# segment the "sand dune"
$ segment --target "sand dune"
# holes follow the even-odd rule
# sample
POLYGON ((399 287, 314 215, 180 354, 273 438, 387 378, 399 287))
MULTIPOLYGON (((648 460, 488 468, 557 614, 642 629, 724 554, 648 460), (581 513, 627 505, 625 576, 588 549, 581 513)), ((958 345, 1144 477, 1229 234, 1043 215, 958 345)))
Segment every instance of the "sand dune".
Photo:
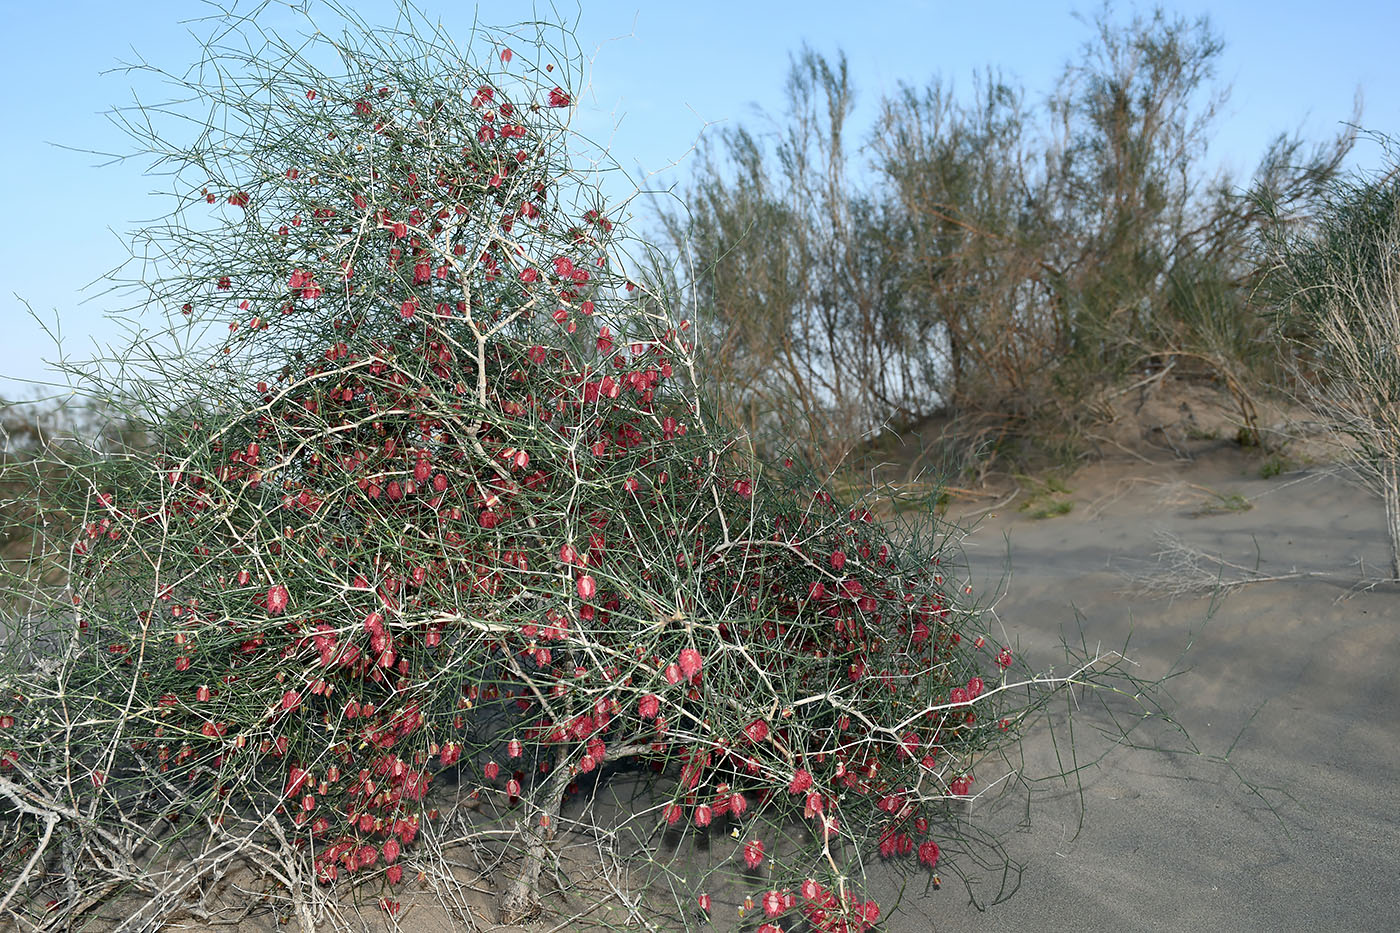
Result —
MULTIPOLYGON (((942 891, 907 898, 888 930, 1395 930, 1400 922, 1400 591, 1393 584, 1359 590, 1362 574, 1384 575, 1389 560, 1381 501, 1328 468, 1311 468, 1262 479, 1259 460, 1221 447, 1191 463, 1101 462, 1068 478, 1072 512, 1039 522, 1011 509, 985 518, 965 542, 972 574, 982 590, 998 586, 1008 557, 1014 573, 996 610, 1032 664, 1051 661, 1061 633, 1116 648, 1126 641, 1143 677, 1163 676, 1190 642, 1185 672, 1170 682, 1175 715, 1199 750, 1199 755, 1119 749, 1083 776, 1083 826, 1078 794, 1060 785, 1037 790, 1028 828, 1007 838, 1010 854, 1026 864, 1017 895, 979 914, 960 881, 945 874, 942 891), (1164 593, 1192 579, 1161 547, 1167 542, 1225 559, 1236 567, 1197 559, 1196 581, 1311 572, 1319 574, 1230 587, 1214 596, 1164 593)), ((1016 828, 1024 798, 981 801, 972 824, 1016 828)), ((1056 771, 1052 748, 1042 735, 1027 743, 1028 774, 1056 771)), ((1095 718, 1090 710, 1078 730, 1084 752, 1103 751, 1085 727, 1095 718)), ((1181 744, 1167 729, 1141 735, 1181 744)), ((976 889, 990 897, 993 878, 982 878, 976 889)))

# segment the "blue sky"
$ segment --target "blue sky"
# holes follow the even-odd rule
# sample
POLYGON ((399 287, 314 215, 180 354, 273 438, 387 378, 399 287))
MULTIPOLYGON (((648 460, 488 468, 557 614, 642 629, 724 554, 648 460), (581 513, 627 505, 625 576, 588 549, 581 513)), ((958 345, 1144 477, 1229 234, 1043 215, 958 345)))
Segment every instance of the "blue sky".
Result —
MULTIPOLYGON (((1097 5, 1023 0, 877 0, 865 4, 712 0, 698 4, 640 0, 555 0, 553 9, 576 26, 576 38, 591 62, 591 84, 575 123, 630 170, 655 170, 683 157, 708 124, 754 123, 754 107, 778 110, 790 52, 806 42, 820 52, 846 51, 861 102, 856 127, 883 92, 939 74, 966 88, 974 69, 996 64, 1040 99, 1091 31, 1074 13, 1094 14, 1097 5)), ((148 0, 132 3, 0 0, 9 40, 0 64, 0 85, 6 89, 4 146, 0 146, 0 210, 8 221, 0 229, 0 395, 19 397, 33 392, 15 381, 46 378, 43 361, 58 351, 18 299, 25 299, 46 323, 60 326, 69 356, 89 355, 94 342, 116 342, 122 333, 103 317, 113 304, 99 278, 126 255, 120 235, 164 208, 148 194, 160 184, 142 176, 140 160, 98 167, 104 159, 59 146, 119 153, 131 147, 101 114, 132 99, 132 78, 111 68, 138 55, 173 70, 196 59, 198 46, 183 23, 213 10, 197 0, 148 0)), ((1326 6, 1312 2, 1169 2, 1164 8, 1191 18, 1207 13, 1227 45, 1218 63, 1218 79, 1233 86, 1210 154, 1223 164, 1246 170, 1277 131, 1299 129, 1318 139, 1349 117, 1358 88, 1365 96, 1364 126, 1400 133, 1400 57, 1394 54, 1400 3, 1339 0, 1326 6)), ((477 8, 468 3, 421 0, 420 5, 456 35, 466 36, 475 16, 488 26, 551 16, 550 4, 505 0, 477 8)), ((388 0, 364 0, 351 5, 371 23, 393 18, 388 0)), ((655 177, 655 184, 685 184, 688 164, 655 177)), ((1115 15, 1122 21, 1151 5, 1119 3, 1115 15)), ((1358 164, 1374 166, 1380 155, 1372 145, 1358 151, 1358 164)))

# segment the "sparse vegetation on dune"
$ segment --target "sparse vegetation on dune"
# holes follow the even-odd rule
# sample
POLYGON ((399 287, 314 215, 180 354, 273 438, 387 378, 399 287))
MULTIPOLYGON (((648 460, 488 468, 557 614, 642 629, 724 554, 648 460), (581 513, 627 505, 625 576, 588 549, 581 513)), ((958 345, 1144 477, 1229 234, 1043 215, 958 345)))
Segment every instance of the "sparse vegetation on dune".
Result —
MULTIPOLYGON (((609 204, 598 181, 610 159, 570 128, 585 69, 568 33, 552 22, 474 32, 465 49, 410 5, 387 30, 334 3, 296 34, 271 32, 257 15, 217 15, 198 67, 161 72, 171 99, 115 112, 175 194, 167 217, 133 234, 136 279, 110 283, 143 337, 109 358, 64 363, 77 392, 60 407, 0 405, 0 928, 137 930, 265 916, 306 930, 400 923, 420 904, 452 924, 486 905, 506 925, 550 914, 554 927, 856 932, 876 928, 896 905, 872 878, 891 875, 927 893, 955 874, 979 906, 1015 890, 1015 861, 969 801, 1010 794, 1031 801, 1025 742, 1068 784, 1098 755, 1064 727, 1098 702, 1106 748, 1151 745, 1139 727, 1175 728, 1159 684, 1090 639, 1029 659, 978 591, 944 511, 960 503, 1080 545, 1135 476, 1105 494, 1070 474, 1089 451, 1118 451, 1163 470, 1156 505, 1233 541, 1308 456, 1284 445, 1283 406, 1300 398, 1383 495, 1394 579, 1400 579, 1400 198, 1395 172, 1343 176, 1352 130, 1314 147, 1280 136, 1244 181, 1205 175, 1221 41, 1208 24, 1156 13, 1120 24, 1105 10, 1043 106, 991 70, 961 99, 941 80, 888 95, 857 151, 851 119, 856 82, 842 57, 798 52, 772 137, 739 127, 714 134, 678 207, 658 213, 663 246, 633 237, 635 199, 609 204), (1229 475, 1165 476, 1200 453, 1234 447, 1229 475), (985 483, 995 467, 1017 488, 985 483)), ((1137 582, 1153 598, 1342 578, 1328 568, 1247 558, 1159 529, 1157 568, 1137 582)))
POLYGON ((1223 90, 1214 81, 1222 40, 1208 24, 1158 12, 1121 23, 1106 11, 1091 22, 1092 37, 1042 104, 994 69, 977 76, 963 96, 946 79, 902 88, 884 98, 874 127, 850 125, 857 84, 844 59, 804 49, 792 59, 786 112, 771 118, 771 134, 740 126, 714 136, 679 207, 664 217, 671 244, 697 272, 684 284, 711 339, 708 377, 724 409, 774 449, 793 444, 827 469, 863 460, 873 436, 905 434, 933 420, 967 457, 1018 463, 1071 460, 1090 448, 1109 399, 1125 386, 1154 385, 1164 374, 1217 385, 1228 395, 1245 442, 1259 444, 1258 403, 1287 373, 1255 294, 1261 262, 1260 236, 1314 212, 1354 143, 1349 130, 1313 149, 1298 137, 1279 136, 1246 179, 1208 175, 1206 156, 1223 90))
POLYGON ((1391 548, 1391 579, 1400 580, 1400 183, 1396 179, 1400 161, 1393 140, 1382 139, 1387 154, 1386 169, 1374 175, 1356 174, 1336 179, 1327 187, 1323 205, 1311 222, 1296 229, 1280 226, 1267 237, 1277 329, 1293 368, 1298 394, 1324 425, 1353 444, 1343 455, 1356 461, 1384 501, 1391 548))

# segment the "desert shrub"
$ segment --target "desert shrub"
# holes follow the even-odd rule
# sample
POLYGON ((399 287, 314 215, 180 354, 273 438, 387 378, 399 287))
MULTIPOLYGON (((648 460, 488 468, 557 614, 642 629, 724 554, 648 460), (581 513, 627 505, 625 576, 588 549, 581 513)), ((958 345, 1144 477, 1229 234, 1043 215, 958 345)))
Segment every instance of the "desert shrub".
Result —
POLYGON ((1091 35, 1041 104, 995 69, 975 75, 966 94, 944 78, 902 87, 880 100, 877 120, 861 134, 851 123, 856 82, 841 55, 828 58, 806 48, 793 57, 784 112, 768 120, 777 129, 767 134, 741 127, 717 135, 700 158, 682 210, 662 210, 667 237, 695 272, 684 277, 702 319, 720 335, 728 374, 714 388, 748 428, 795 439, 813 462, 837 465, 869 437, 943 415, 966 437, 1001 434, 1003 451, 1023 454, 1095 417, 1092 401, 1107 387, 1181 360, 1231 389, 1252 432, 1252 394, 1277 373, 1264 345, 1268 324, 1249 299, 1258 273, 1257 237, 1272 221, 1245 192, 1265 193, 1290 216, 1306 214, 1351 147, 1350 131, 1310 150, 1298 137, 1281 136, 1266 150, 1248 180, 1208 172, 1205 160, 1223 90, 1213 79, 1223 42, 1206 19, 1188 20, 1158 11, 1120 23, 1106 9, 1088 23, 1091 35))
MULTIPOLYGON (((507 921, 532 915, 568 801, 597 774, 626 767, 652 786, 628 822, 733 848, 728 863, 767 932, 791 917, 828 932, 868 929, 881 912, 862 884, 872 854, 926 873, 959 849, 956 803, 977 791, 972 769, 1015 745, 1054 687, 1112 677, 1113 658, 1076 655, 1057 677, 1032 678, 959 582, 946 534, 897 539, 859 503, 838 500, 793 460, 766 462, 707 405, 689 323, 666 296, 638 284, 623 231, 570 155, 577 60, 539 40, 478 33, 475 60, 408 11, 399 28, 282 38, 249 20, 228 20, 193 78, 175 78, 174 102, 128 121, 178 192, 171 219, 137 236, 157 271, 139 281, 141 306, 166 315, 174 354, 150 353, 120 370, 124 394, 89 369, 91 391, 122 401, 147 443, 117 456, 96 449, 45 485, 32 531, 41 560, 64 571, 58 587, 24 564, 9 579, 34 605, 11 615, 0 682, 0 908, 26 922, 77 926, 105 895, 129 898, 131 928, 207 911, 202 887, 250 860, 280 885, 262 892, 308 929, 334 913, 332 894, 367 884, 393 914, 405 877, 441 871, 445 837, 492 842, 512 861, 499 903, 507 921), (202 113, 191 145, 174 147, 170 119, 202 113)), ((678 925, 703 920, 711 895, 691 887, 665 908, 678 925)), ((655 890, 673 896, 679 878, 658 863, 655 890)))
POLYGON ((1264 240, 1273 263, 1268 284, 1275 302, 1277 333, 1301 397, 1327 427, 1355 443, 1350 452, 1384 499, 1391 550, 1391 578, 1400 580, 1400 188, 1395 179, 1397 161, 1393 144, 1384 138, 1387 168, 1375 174, 1356 173, 1331 181, 1323 206, 1307 225, 1276 225, 1264 240))

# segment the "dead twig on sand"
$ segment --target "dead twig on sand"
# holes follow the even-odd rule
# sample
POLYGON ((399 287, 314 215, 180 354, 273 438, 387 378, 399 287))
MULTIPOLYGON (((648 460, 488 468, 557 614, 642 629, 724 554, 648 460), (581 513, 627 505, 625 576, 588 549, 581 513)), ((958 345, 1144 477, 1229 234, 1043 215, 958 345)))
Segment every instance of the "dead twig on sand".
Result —
POLYGON ((1234 562, 1187 543, 1176 534, 1165 529, 1158 529, 1153 536, 1160 549, 1156 553, 1157 569, 1144 574, 1130 575, 1131 584, 1126 593, 1132 596, 1152 598, 1170 598, 1194 596, 1256 584, 1301 579, 1342 579, 1342 575, 1334 572, 1294 570, 1278 573, 1269 573, 1234 562))

